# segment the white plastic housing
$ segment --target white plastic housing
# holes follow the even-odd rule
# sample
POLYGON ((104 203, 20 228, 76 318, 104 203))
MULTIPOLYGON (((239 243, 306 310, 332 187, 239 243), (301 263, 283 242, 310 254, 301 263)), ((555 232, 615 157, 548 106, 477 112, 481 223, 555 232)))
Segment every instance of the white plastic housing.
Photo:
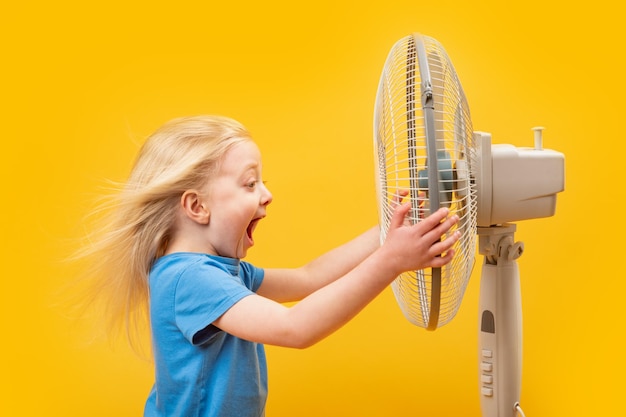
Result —
POLYGON ((505 144, 491 145, 491 135, 483 132, 474 132, 475 140, 478 147, 478 165, 476 171, 477 199, 477 225, 486 227, 492 225, 528 219, 547 217, 554 215, 556 207, 556 194, 564 190, 564 154, 549 149, 521 148, 505 144))

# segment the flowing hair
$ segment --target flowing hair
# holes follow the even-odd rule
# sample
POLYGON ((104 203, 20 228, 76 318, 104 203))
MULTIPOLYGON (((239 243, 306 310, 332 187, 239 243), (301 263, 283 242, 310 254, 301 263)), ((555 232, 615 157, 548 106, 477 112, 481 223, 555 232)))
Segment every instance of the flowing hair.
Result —
POLYGON ((103 213, 102 222, 88 237, 87 242, 79 251, 76 258, 86 261, 85 277, 90 282, 86 303, 102 302, 108 335, 125 329, 129 341, 135 348, 141 324, 148 322, 148 274, 155 260, 164 254, 171 235, 182 194, 189 189, 202 186, 217 168, 222 157, 232 145, 252 139, 247 130, 237 121, 222 116, 196 116, 174 119, 164 125, 151 135, 141 147, 127 182, 102 204, 97 213, 103 213))

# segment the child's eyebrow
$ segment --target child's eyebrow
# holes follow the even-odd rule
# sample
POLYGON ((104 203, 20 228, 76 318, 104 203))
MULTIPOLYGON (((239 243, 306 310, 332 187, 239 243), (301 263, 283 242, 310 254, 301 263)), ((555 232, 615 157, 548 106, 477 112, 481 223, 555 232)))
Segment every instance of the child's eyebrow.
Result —
POLYGON ((258 176, 260 172, 258 163, 250 163, 242 169, 242 172, 241 177, 246 176, 250 174, 255 174, 253 175, 258 176))
POLYGON ((259 164, 257 163, 249 163, 251 164, 246 165, 243 170, 246 172, 253 171, 258 171, 259 169, 259 164))

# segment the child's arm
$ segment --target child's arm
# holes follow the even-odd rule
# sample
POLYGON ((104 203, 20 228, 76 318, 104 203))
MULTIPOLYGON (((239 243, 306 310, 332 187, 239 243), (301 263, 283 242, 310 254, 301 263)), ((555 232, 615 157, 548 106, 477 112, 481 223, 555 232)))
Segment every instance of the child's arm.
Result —
POLYGON ((352 240, 328 252, 299 268, 291 269, 278 269, 266 268, 263 282, 257 294, 279 302, 287 302, 300 300, 317 290, 345 275, 368 256, 372 254, 380 245, 380 234, 378 225, 352 240))
MULTIPOLYGON (((299 268, 283 269, 266 268, 263 282, 257 293, 262 296, 280 302, 298 301, 319 289, 345 275, 380 247, 380 228, 376 226, 348 242, 328 252, 299 268)), ((408 194, 408 190, 398 190, 393 200, 394 206, 399 206, 401 202, 408 194)))
POLYGON ((239 301, 218 319, 214 323, 218 328, 241 338, 261 343, 300 348, 307 347, 321 340, 345 324, 368 304, 402 272, 431 266, 440 267, 451 261, 453 254, 451 247, 459 238, 458 232, 443 241, 439 240, 459 218, 455 216, 444 220, 448 212, 442 209, 413 226, 404 225, 403 221, 409 209, 409 203, 396 208, 386 240, 387 241, 345 275, 314 292, 292 307, 288 307, 259 295, 251 295, 239 301))

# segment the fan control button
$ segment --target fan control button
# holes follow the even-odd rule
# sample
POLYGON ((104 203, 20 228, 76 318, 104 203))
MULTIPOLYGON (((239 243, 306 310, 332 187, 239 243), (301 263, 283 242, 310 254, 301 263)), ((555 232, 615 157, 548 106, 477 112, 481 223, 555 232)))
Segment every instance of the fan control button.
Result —
POLYGON ((493 364, 489 362, 483 362, 485 361, 481 362, 481 370, 485 372, 492 372, 493 370, 493 364))
POLYGON ((483 374, 481 376, 481 382, 485 384, 493 384, 493 375, 483 374))
POLYGON ((484 387, 484 385, 481 389, 482 396, 483 395, 487 397, 492 397, 493 395, 493 389, 488 387, 484 387))
POLYGON ((488 349, 484 349, 483 348, 482 353, 483 358, 492 358, 493 356, 493 351, 488 349))

